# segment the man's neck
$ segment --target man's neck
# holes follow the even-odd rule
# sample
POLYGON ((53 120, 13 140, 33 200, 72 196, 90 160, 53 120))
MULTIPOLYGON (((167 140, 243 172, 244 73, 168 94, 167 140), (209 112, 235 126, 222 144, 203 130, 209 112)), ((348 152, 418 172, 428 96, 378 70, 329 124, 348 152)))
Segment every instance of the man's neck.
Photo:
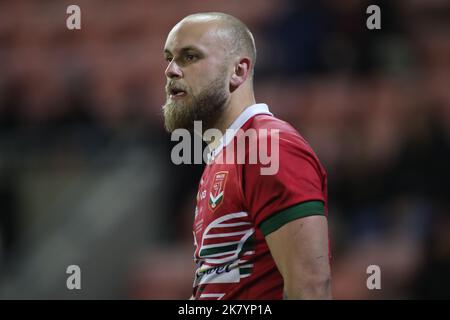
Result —
MULTIPOLYGON (((221 131, 224 136, 226 131, 245 109, 256 103, 255 99, 253 94, 249 94, 245 99, 231 99, 231 100, 219 122, 216 124, 215 128, 221 131)), ((208 147, 212 150, 216 148, 219 144, 219 140, 208 143, 208 147)))

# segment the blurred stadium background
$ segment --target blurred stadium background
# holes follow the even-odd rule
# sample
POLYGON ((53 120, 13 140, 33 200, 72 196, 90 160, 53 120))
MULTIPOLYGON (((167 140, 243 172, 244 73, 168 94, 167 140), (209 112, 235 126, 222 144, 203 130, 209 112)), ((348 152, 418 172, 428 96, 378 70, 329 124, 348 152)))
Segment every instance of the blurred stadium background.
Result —
POLYGON ((76 1, 12 1, 0 1, 0 299, 80 299, 185 299, 190 296, 193 274, 191 226, 196 188, 203 166, 176 166, 170 163, 170 137, 163 129, 161 106, 164 102, 165 66, 162 50, 168 32, 174 24, 187 14, 204 11, 220 11, 232 14, 243 20, 254 33, 259 54, 255 76, 257 101, 267 103, 278 116, 291 122, 312 145, 328 172, 330 224, 332 237, 334 297, 340 299, 391 299, 450 298, 450 151, 450 2, 443 0, 366 1, 362 0, 330 1, 223 0, 213 1, 190 0, 76 1), (82 30, 70 32, 66 27, 66 9, 71 3, 81 6, 82 30), (370 291, 366 288, 366 267, 372 264, 380 265, 382 274, 382 289, 370 291), (66 287, 66 267, 73 264, 80 265, 82 291, 69 291, 66 287), (366 27, 366 7, 377 3, 381 9, 381 30, 368 31, 366 27))

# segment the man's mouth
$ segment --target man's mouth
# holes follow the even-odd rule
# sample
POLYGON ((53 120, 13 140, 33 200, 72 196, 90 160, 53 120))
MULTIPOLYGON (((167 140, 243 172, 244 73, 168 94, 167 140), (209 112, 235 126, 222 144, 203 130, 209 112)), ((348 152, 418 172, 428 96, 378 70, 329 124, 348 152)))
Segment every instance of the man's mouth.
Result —
POLYGON ((186 91, 177 88, 173 88, 169 90, 169 97, 172 99, 180 99, 186 96, 187 95, 186 91))

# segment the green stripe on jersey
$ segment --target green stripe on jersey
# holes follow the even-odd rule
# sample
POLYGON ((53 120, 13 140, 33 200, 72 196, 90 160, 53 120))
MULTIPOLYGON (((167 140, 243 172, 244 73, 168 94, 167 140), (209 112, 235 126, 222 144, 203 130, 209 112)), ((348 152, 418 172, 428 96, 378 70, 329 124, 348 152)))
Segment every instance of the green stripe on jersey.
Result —
POLYGON ((254 268, 251 267, 247 267, 243 268, 239 268, 239 272, 241 276, 242 275, 251 274, 252 273, 252 269, 254 268))
POLYGON ((269 217, 260 223, 260 228, 265 237, 266 236, 275 231, 281 227, 285 224, 293 220, 304 217, 315 215, 325 215, 324 204, 322 201, 308 201, 290 207, 275 214, 269 217))
POLYGON ((219 246, 201 250, 199 254, 200 257, 206 257, 209 255, 220 253, 225 253, 234 251, 238 248, 238 244, 231 244, 233 245, 219 246))

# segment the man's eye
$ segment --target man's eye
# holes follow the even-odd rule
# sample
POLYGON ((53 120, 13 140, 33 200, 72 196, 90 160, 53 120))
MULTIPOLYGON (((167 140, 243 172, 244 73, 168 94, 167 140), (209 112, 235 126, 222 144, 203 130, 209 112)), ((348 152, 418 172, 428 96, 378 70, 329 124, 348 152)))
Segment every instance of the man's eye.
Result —
POLYGON ((168 62, 171 62, 173 58, 171 57, 167 57, 164 59, 168 62))
POLYGON ((188 61, 193 61, 195 59, 195 55, 189 54, 187 55, 186 55, 185 59, 188 61))

